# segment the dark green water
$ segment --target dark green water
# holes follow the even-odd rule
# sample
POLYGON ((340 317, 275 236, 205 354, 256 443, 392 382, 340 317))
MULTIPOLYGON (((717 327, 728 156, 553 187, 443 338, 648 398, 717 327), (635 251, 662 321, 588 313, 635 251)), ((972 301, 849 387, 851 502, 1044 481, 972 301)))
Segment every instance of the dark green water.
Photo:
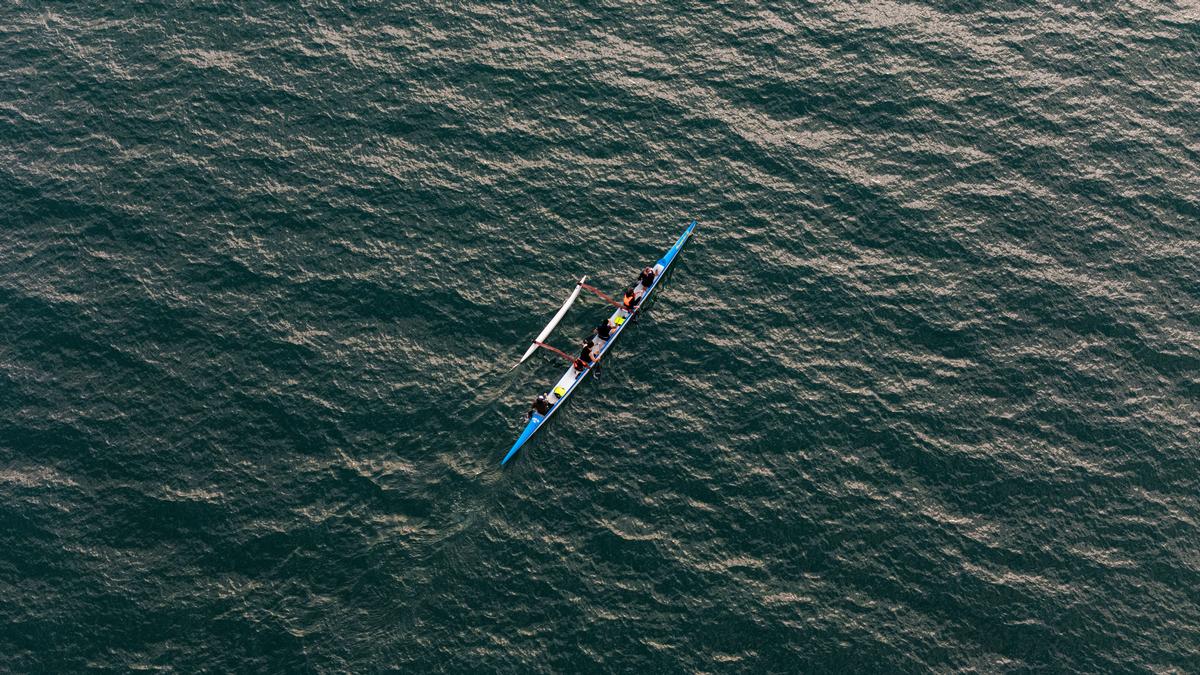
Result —
MULTIPOLYGON (((586 4, 582 7, 481 4, 435 5, 336 1, 290 3, 5 3, 0 13, 0 671, 76 670, 653 672, 1200 671, 1200 24, 1195 5, 1155 3, 586 4), (562 371, 551 354, 506 372, 582 273, 613 294, 662 253, 692 217, 701 224, 651 312, 621 338, 600 380, 588 382, 508 470, 498 468, 532 396, 562 371)), ((607 312, 595 299, 578 302, 553 340, 566 349, 607 312)))

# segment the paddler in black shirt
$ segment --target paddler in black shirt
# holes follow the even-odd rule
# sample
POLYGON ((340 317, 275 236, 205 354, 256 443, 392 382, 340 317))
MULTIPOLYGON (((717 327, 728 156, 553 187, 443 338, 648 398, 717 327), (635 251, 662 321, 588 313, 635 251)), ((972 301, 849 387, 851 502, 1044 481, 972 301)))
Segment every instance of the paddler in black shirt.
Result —
POLYGON ((611 331, 616 327, 609 319, 605 319, 602 323, 598 325, 594 332, 601 340, 606 341, 611 337, 611 331))
POLYGON ((531 418, 534 412, 542 415, 546 415, 552 405, 549 401, 546 394, 542 393, 536 398, 530 411, 528 417, 531 418))
POLYGON ((591 339, 585 339, 582 344, 581 356, 573 361, 573 367, 577 372, 582 373, 585 369, 591 365, 594 359, 593 354, 593 343, 591 339))
POLYGON ((643 287, 643 291, 648 290, 655 278, 656 274, 655 270, 651 267, 646 267, 641 273, 639 277, 639 281, 643 287))

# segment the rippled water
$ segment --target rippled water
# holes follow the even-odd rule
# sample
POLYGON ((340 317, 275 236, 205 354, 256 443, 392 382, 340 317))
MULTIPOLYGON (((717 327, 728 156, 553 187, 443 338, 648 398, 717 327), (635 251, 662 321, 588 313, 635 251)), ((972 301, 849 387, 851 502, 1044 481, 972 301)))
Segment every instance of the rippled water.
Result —
MULTIPOLYGON (((1200 668, 1200 141, 1200 9, 1185 3, 938 3, 520 6, 332 2, 295 3, 9 3, 0 9, 0 303, 0 655, 3 670, 502 671, 1194 671, 1200 668), (614 293, 663 252, 692 217, 701 225, 651 312, 618 343, 601 379, 587 383, 507 471, 498 467, 532 397, 563 368, 547 353, 510 375, 507 371, 580 274, 614 293)), ((606 312, 591 299, 578 303, 553 339, 566 349, 606 312)))

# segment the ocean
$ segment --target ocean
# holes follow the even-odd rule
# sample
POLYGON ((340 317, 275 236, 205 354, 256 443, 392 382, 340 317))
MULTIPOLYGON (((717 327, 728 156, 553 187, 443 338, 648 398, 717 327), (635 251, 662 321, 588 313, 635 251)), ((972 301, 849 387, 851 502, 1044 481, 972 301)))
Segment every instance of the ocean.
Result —
MULTIPOLYGON (((0 7, 0 601, 0 671, 158 670, 180 672, 1200 672, 1200 9, 1193 3, 844 2, 816 3, 417 3, 364 1, 63 3, 15 0, 0 7), (565 366, 547 351, 509 370, 581 276, 614 296, 666 250, 692 218, 700 222, 656 300, 534 441, 501 469, 531 401, 565 366)), ((609 311, 603 300, 583 295, 549 341, 568 352, 609 311)))

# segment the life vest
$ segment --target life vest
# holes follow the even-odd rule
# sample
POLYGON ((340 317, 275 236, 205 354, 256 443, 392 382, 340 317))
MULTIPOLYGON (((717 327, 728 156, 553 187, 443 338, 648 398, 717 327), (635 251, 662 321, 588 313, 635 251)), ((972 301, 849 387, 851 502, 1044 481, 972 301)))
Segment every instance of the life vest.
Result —
POLYGON ((635 303, 636 299, 636 295, 632 293, 623 296, 623 305, 625 309, 632 309, 635 303))

